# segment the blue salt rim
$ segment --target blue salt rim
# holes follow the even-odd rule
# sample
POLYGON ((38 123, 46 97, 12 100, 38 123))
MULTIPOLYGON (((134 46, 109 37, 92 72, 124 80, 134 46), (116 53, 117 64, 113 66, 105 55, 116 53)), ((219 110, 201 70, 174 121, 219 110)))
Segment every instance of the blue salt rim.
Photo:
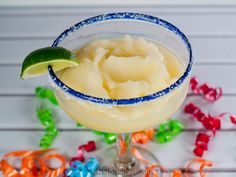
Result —
POLYGON ((55 41, 53 42, 52 47, 56 47, 62 40, 75 31, 85 26, 99 22, 111 20, 121 20, 119 19, 128 20, 132 20, 143 21, 153 23, 161 26, 171 31, 177 35, 182 39, 186 46, 189 52, 189 62, 185 71, 181 77, 174 83, 165 89, 152 94, 141 97, 126 99, 109 99, 96 97, 84 94, 73 89, 68 86, 61 81, 56 75, 51 66, 48 67, 49 73, 53 82, 65 92, 75 97, 92 102, 102 104, 123 105, 127 105, 140 103, 150 101, 167 94, 177 87, 183 83, 190 73, 193 64, 192 51, 190 43, 188 39, 183 32, 180 31, 177 27, 166 21, 156 17, 148 15, 137 13, 123 12, 118 13, 114 13, 104 14, 89 18, 74 25, 67 29, 57 37, 55 41))

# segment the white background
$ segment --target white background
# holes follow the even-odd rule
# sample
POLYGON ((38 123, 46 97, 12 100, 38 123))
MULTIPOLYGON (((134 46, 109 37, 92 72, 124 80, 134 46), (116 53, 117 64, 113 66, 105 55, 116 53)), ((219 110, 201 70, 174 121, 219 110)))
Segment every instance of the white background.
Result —
POLYGON ((87 5, 91 6, 102 5, 155 5, 205 5, 229 5, 236 4, 236 0, 0 0, 0 5, 5 6, 43 6, 52 5, 56 6, 73 5, 87 5))

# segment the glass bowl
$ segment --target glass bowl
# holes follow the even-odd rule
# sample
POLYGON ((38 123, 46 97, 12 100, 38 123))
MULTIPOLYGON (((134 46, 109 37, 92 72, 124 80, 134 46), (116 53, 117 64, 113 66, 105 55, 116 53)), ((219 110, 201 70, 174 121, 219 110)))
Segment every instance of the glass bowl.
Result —
MULTIPOLYGON (((104 132, 117 133, 117 144, 116 148, 111 148, 103 150, 98 156, 101 162, 101 166, 108 168, 107 172, 113 172, 108 174, 109 177, 114 176, 124 177, 135 176, 139 174, 140 170, 144 170, 145 166, 139 164, 132 152, 132 148, 131 133, 154 127, 170 118, 179 108, 183 102, 187 94, 191 69, 193 64, 192 51, 189 41, 185 35, 176 27, 170 23, 159 18, 143 14, 135 13, 113 13, 101 15, 87 19, 76 24, 67 29, 60 35, 55 40, 52 47, 61 46, 73 51, 87 44, 96 39, 120 37, 128 34, 132 36, 143 37, 148 40, 155 41, 165 46, 172 51, 183 61, 185 66, 183 74, 173 84, 162 90, 152 94, 137 98, 123 99, 106 99, 93 96, 82 93, 71 88, 64 83, 59 78, 60 72, 54 72, 51 65, 48 69, 51 83, 53 84, 55 94, 62 109, 73 119, 89 128, 104 132)), ((139 150, 144 157, 146 159, 153 163, 158 163, 157 158, 145 149, 139 148, 139 150)), ((105 176, 102 172, 95 176, 105 176)))

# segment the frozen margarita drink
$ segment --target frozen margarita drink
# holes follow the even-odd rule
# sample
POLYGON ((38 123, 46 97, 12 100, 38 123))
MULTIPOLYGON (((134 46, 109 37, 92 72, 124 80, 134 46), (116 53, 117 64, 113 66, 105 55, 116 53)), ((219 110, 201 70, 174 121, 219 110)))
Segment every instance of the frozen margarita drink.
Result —
MULTIPOLYGON (((183 73, 186 67, 181 59, 171 50, 155 41, 148 40, 144 38, 126 35, 125 37, 106 39, 101 39, 95 40, 78 49, 73 50, 79 62, 78 66, 61 70, 56 73, 59 79, 68 86, 84 94, 102 98, 115 99, 125 99, 142 97, 162 90, 168 87, 178 79, 183 73)), ((98 104, 79 99, 80 98, 74 98, 59 90, 55 93, 63 109, 74 119, 80 123, 90 128, 102 131, 119 133, 132 132, 137 131, 156 126, 171 117, 177 110, 185 98, 187 91, 187 82, 186 82, 175 89, 175 90, 159 98, 152 101, 129 105, 107 105, 98 104)))

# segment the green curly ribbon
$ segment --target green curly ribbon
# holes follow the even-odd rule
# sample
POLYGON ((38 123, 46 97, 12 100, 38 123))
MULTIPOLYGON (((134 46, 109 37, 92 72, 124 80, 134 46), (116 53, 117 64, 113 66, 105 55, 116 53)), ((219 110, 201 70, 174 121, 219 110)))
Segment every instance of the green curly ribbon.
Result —
POLYGON ((52 144, 54 140, 58 135, 58 131, 56 127, 56 123, 55 122, 52 114, 52 110, 46 107, 45 104, 42 104, 37 110, 37 117, 42 125, 43 125, 45 129, 45 133, 43 137, 42 137, 40 141, 39 146, 44 149, 49 148, 52 144))
POLYGON ((57 100, 52 90, 51 89, 39 86, 39 88, 38 86, 35 90, 35 93, 37 97, 43 100, 45 99, 49 100, 52 104, 57 106, 59 105, 57 100))
POLYGON ((176 136, 182 132, 184 126, 183 125, 180 121, 176 120, 170 120, 165 122, 159 126, 159 129, 155 136, 156 141, 161 144, 163 144, 169 142, 176 136))

